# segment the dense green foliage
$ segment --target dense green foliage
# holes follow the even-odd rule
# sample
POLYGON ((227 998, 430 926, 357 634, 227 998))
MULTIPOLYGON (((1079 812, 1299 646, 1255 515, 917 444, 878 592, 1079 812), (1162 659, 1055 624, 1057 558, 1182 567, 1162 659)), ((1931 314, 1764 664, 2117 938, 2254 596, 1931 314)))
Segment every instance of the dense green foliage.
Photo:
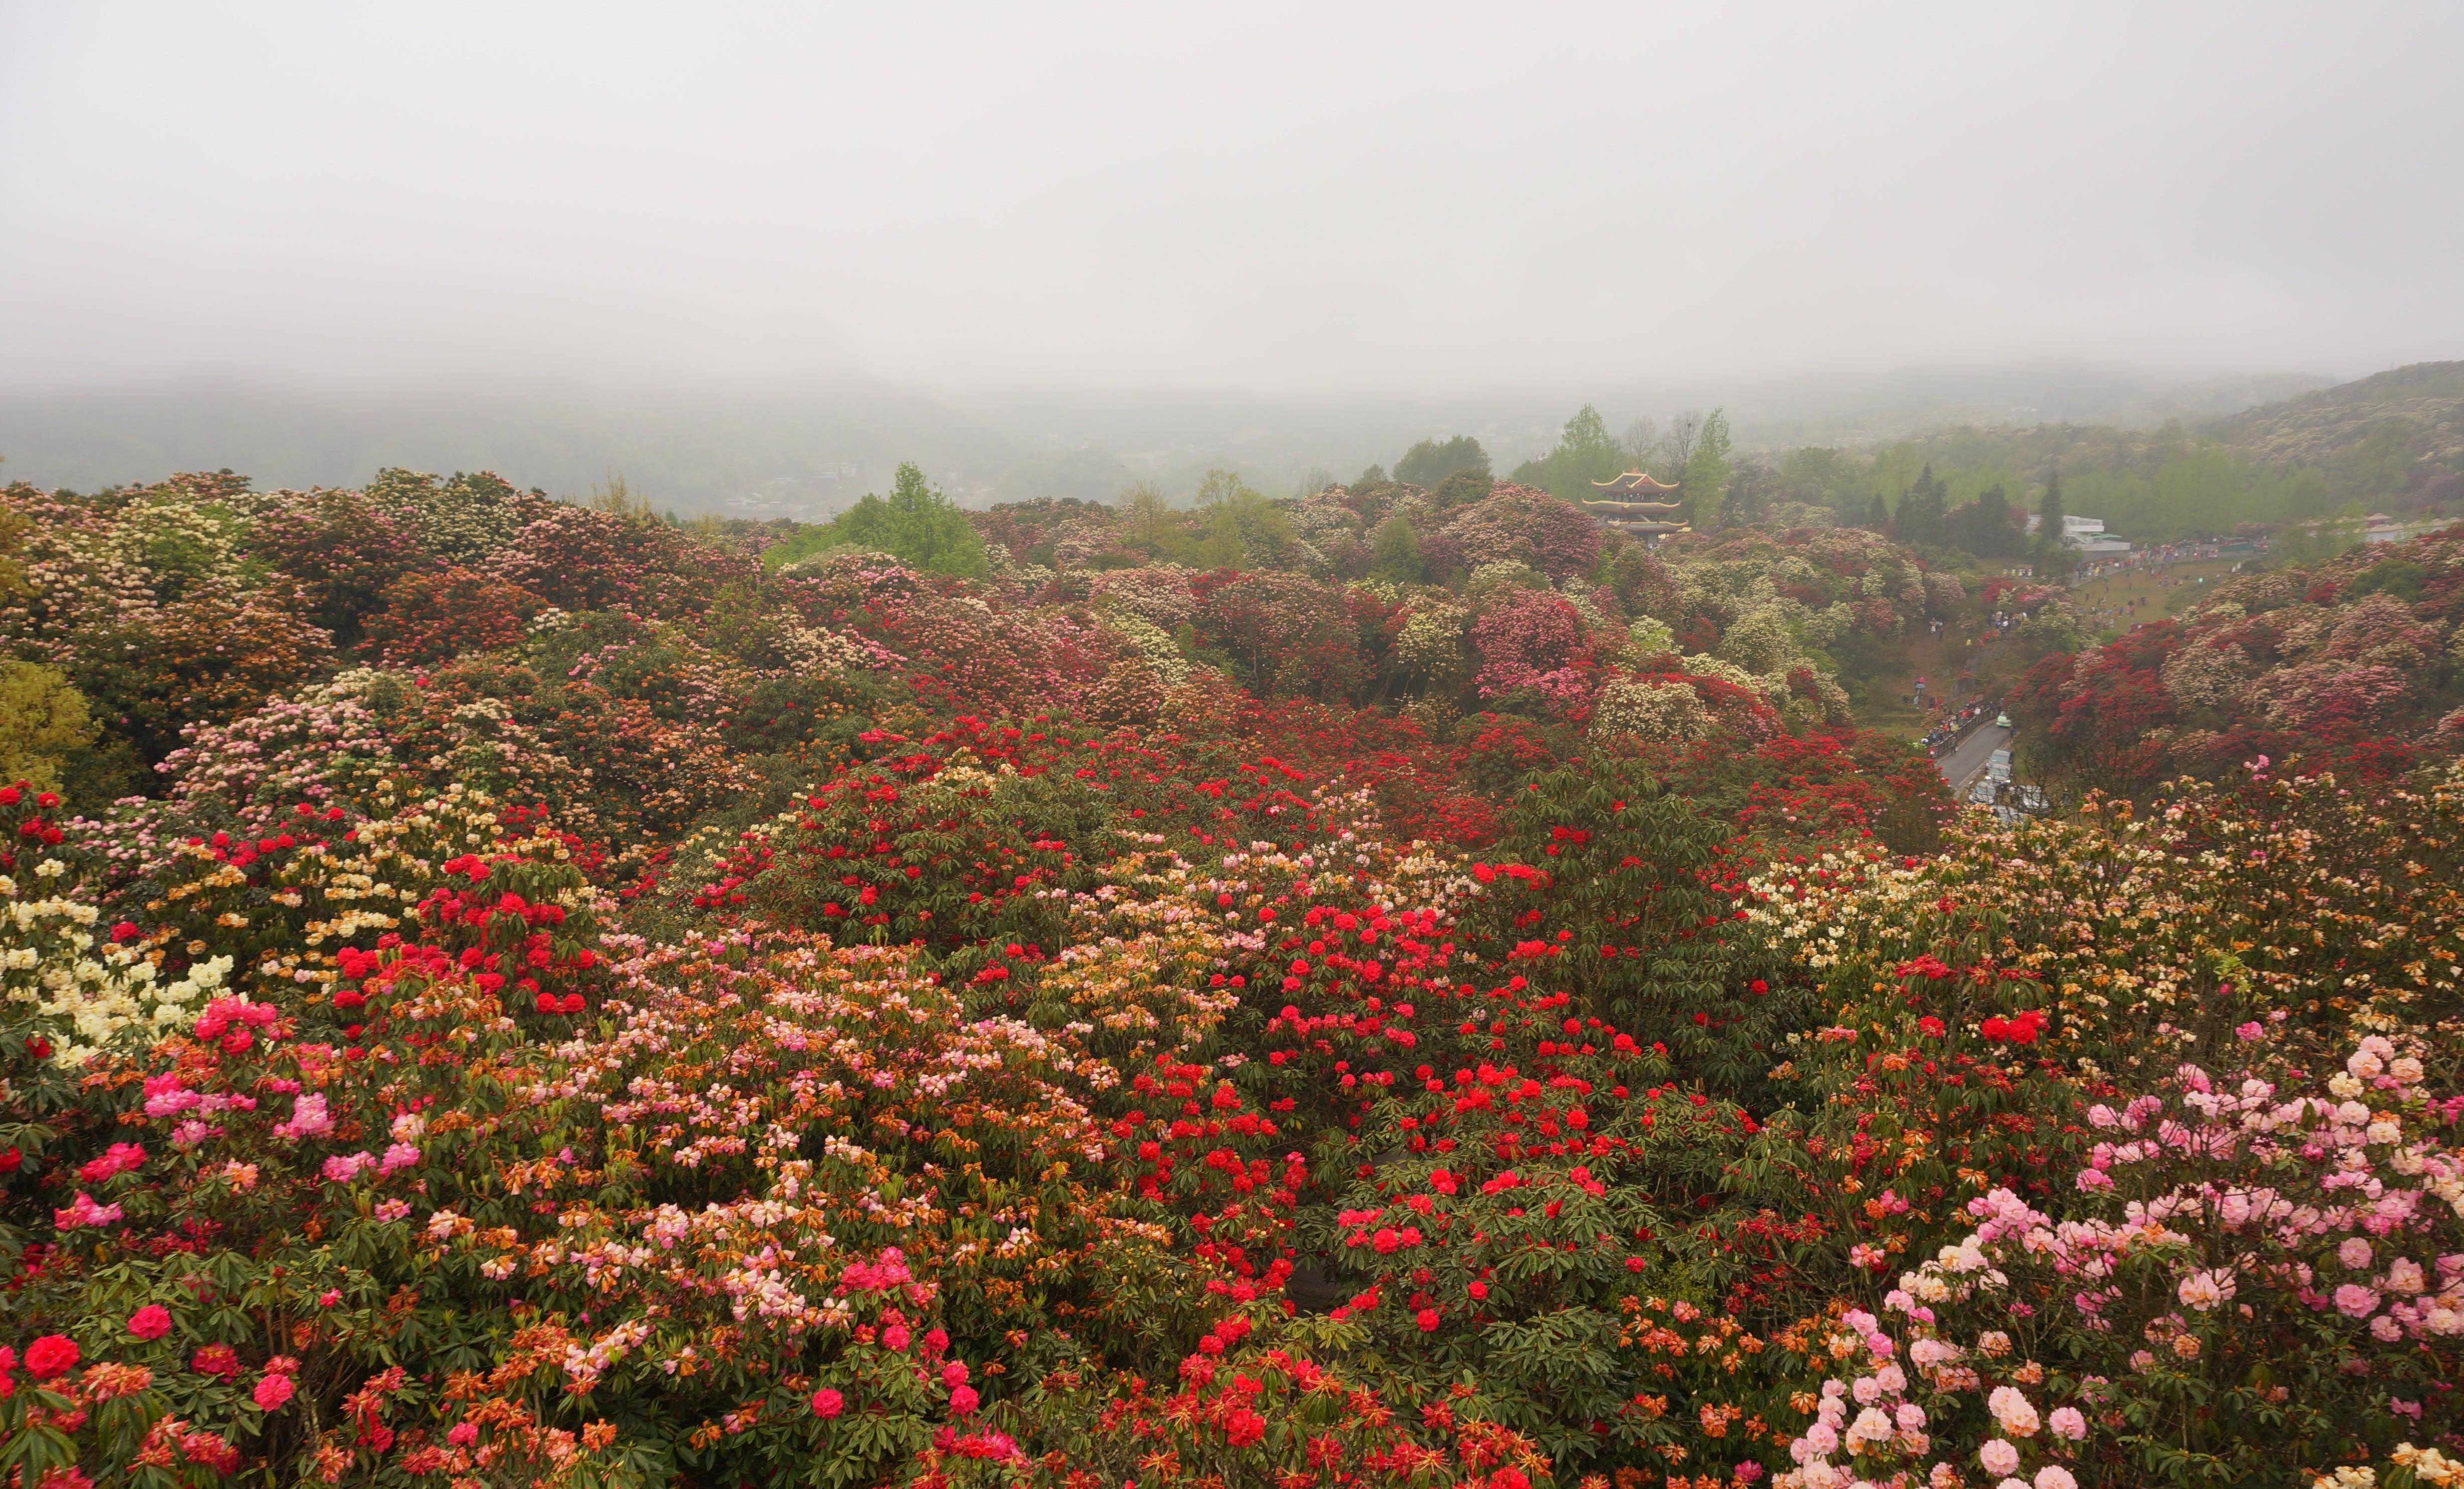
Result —
POLYGON ((913 463, 900 465, 891 496, 869 495, 826 524, 803 531, 764 552, 765 562, 776 568, 841 549, 886 553, 918 569, 964 578, 983 576, 985 563, 981 541, 965 514, 927 481, 913 463))
POLYGON ((1563 500, 1581 500, 1597 494, 1593 486, 1611 480, 1630 467, 1631 453, 1613 437, 1597 409, 1588 404, 1567 421, 1558 443, 1549 454, 1519 466, 1510 478, 1516 482, 1538 486, 1563 500))
POLYGON ((1461 471, 1485 479, 1491 473, 1489 457, 1477 439, 1463 434, 1443 441, 1422 440, 1413 446, 1395 465, 1394 479, 1406 484, 1433 488, 1461 471))

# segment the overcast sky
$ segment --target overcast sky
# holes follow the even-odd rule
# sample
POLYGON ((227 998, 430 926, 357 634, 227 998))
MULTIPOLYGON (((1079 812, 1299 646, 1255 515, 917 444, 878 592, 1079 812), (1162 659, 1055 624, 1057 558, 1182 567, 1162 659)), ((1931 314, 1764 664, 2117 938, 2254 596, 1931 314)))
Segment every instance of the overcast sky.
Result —
POLYGON ((204 374, 326 385, 454 378, 754 379, 835 367, 946 383, 1238 386, 1271 392, 1473 389, 1660 372, 1718 376, 2057 359, 2175 369, 2362 372, 2464 351, 2464 4, 1551 6, 799 4, 794 6, 115 5, 0 0, 0 381, 52 386, 204 374))

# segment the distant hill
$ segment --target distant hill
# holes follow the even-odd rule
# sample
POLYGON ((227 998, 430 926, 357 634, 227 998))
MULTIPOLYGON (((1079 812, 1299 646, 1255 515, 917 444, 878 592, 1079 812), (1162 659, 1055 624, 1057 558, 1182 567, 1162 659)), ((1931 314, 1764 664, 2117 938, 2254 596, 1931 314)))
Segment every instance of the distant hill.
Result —
POLYGON ((661 510, 822 520, 869 491, 886 491, 897 463, 913 459, 956 495, 990 499, 989 476, 1018 458, 1016 442, 932 394, 855 379, 747 393, 518 389, 304 392, 286 388, 199 383, 34 393, 0 391, 0 479, 88 491, 188 471, 243 470, 262 487, 357 486, 387 465, 434 471, 492 470, 520 487, 580 496, 616 474, 661 510))
POLYGON ((1874 446, 1961 430, 2029 430, 2074 427, 2111 431, 2148 431, 2175 420, 2189 422, 2223 416, 2326 387, 2331 380, 2316 375, 2260 373, 2185 378, 2110 369, 2046 366, 1977 370, 1906 369, 1860 380, 1813 377, 1722 391, 1707 401, 1726 405, 1741 448, 1777 449, 1806 446, 1874 446))
POLYGON ((2358 447, 2391 421, 2402 420, 2411 457, 2453 467, 2464 461, 2464 361, 2420 362, 2250 409, 2208 425, 2208 431, 2276 463, 2324 466, 2358 447))
POLYGON ((1001 500, 1023 501, 1049 497, 1111 503, 1122 490, 1137 481, 1139 475, 1116 456, 1106 450, 1089 446, 1064 451, 1027 454, 1010 466, 995 484, 1001 500))
POLYGON ((2422 465, 2464 473, 2464 362, 2413 366, 2336 387, 2303 374, 2195 377, 2051 365, 1671 381, 1617 387, 1268 396, 1231 390, 903 387, 851 374, 736 390, 520 386, 306 389, 213 382, 74 389, 0 385, 0 479, 87 491, 189 471, 244 470, 263 487, 357 486, 385 465, 430 471, 493 470, 519 486, 577 496, 616 475, 661 510, 816 521, 888 485, 896 464, 911 459, 963 507, 1046 496, 1106 501, 1144 480, 1185 501, 1212 468, 1231 469, 1278 496, 1395 460, 1419 438, 1476 435, 1501 470, 1550 449, 1569 414, 1589 402, 1621 433, 1686 409, 1725 408, 1740 449, 1778 457, 1792 449, 1847 447, 1884 463, 1872 484, 1895 500, 1925 463, 1979 472, 1959 496, 1997 480, 2019 492, 2048 468, 2126 470, 2152 477, 2187 429, 2209 432, 2270 464, 2317 465, 2356 500, 2411 488, 2422 465), (2365 448, 2364 438, 2394 417, 2406 422, 2398 435, 2365 448))

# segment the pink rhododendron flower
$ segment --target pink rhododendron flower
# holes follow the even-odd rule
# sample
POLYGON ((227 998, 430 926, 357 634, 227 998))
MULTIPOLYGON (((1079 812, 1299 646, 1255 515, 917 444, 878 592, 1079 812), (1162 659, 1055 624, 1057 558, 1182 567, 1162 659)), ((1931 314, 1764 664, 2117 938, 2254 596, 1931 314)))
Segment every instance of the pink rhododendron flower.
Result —
POLYGON ((63 1230, 88 1226, 100 1226, 118 1223, 123 1216, 120 1204, 99 1205, 86 1192, 78 1191, 70 1206, 55 1209, 55 1225, 63 1230))
POLYGON ((292 1117, 273 1128, 275 1134, 292 1139, 324 1134, 331 1131, 334 1126, 326 1097, 320 1093, 309 1092, 296 1096, 292 1117))

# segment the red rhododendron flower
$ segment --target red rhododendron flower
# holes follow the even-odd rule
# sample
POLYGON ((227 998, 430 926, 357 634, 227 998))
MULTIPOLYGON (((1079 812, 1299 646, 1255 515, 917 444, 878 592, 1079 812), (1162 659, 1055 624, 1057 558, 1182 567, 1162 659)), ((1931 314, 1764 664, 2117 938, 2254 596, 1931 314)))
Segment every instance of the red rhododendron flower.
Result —
POLYGON ((25 1350, 24 1363, 30 1374, 38 1380, 49 1380, 65 1374, 76 1367, 81 1357, 80 1348, 75 1341, 63 1335, 55 1334, 38 1337, 25 1350))
POLYGON ((234 1378, 241 1372, 242 1367, 237 1354, 229 1345, 216 1343, 202 1347, 193 1355, 190 1362, 191 1369, 199 1373, 215 1375, 227 1380, 234 1378))

